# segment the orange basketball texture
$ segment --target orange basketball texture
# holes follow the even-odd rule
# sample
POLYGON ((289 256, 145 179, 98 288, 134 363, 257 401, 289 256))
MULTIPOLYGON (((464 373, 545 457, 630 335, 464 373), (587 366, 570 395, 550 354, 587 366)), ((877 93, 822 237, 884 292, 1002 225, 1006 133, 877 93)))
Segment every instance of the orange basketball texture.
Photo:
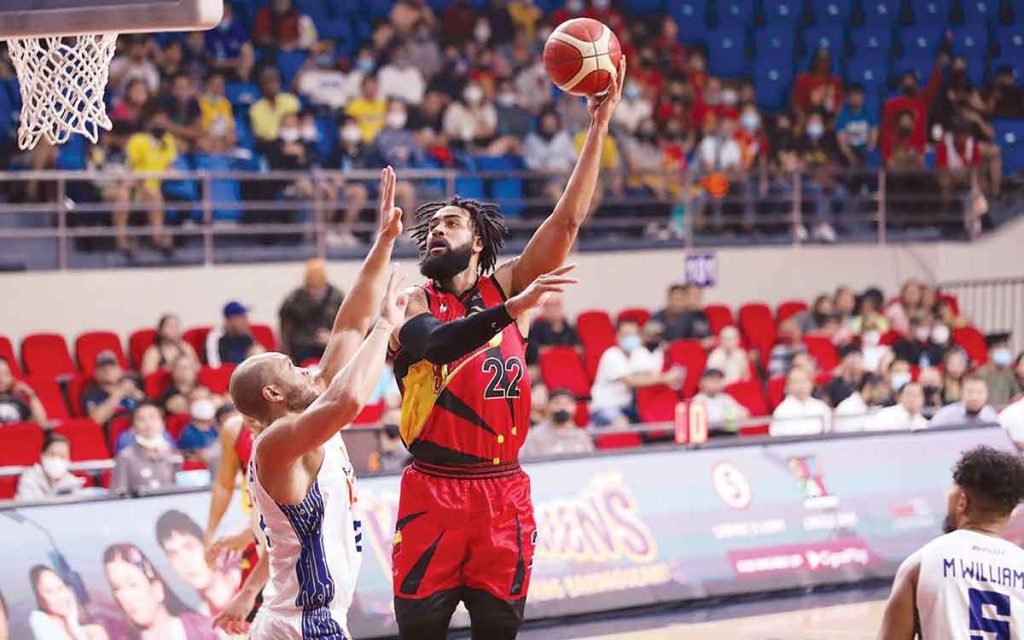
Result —
POLYGON ((621 55, 620 43, 614 33, 604 23, 588 18, 575 18, 562 23, 551 33, 544 47, 543 58, 546 71, 552 82, 562 90, 573 95, 584 96, 599 95, 610 88, 617 73, 621 55))

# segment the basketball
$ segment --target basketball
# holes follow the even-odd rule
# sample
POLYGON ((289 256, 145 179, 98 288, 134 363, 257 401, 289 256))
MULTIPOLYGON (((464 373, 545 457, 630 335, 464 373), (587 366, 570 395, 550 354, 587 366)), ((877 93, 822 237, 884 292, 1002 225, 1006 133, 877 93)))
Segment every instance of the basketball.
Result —
POLYGON ((544 45, 543 60, 548 77, 559 89, 573 95, 584 96, 600 95, 611 87, 618 71, 621 53, 619 40, 609 27, 599 21, 588 18, 575 18, 562 23, 551 34, 544 45))

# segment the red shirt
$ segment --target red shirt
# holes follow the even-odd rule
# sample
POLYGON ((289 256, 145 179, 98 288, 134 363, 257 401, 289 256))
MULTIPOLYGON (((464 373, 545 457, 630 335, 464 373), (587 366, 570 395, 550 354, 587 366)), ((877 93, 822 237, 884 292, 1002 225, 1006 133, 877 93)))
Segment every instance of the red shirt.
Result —
POLYGON ((916 114, 916 127, 910 139, 911 145, 923 149, 926 141, 927 113, 933 100, 939 91, 941 83, 941 69, 936 65, 925 88, 912 98, 902 95, 891 98, 884 103, 880 127, 880 141, 883 158, 888 159, 891 154, 891 147, 894 143, 897 136, 897 127, 899 115, 907 110, 916 114))
POLYGON ((824 107, 831 113, 836 113, 842 103, 843 95, 842 82, 838 76, 833 75, 823 78, 811 72, 806 72, 799 75, 795 80, 792 95, 792 101, 797 111, 807 111, 811 106, 811 96, 814 91, 823 87, 825 91, 824 107))
POLYGON ((292 10, 283 15, 274 14, 269 6, 265 6, 257 12, 253 28, 253 39, 258 43, 286 44, 298 41, 300 30, 299 22, 301 17, 298 11, 292 10))

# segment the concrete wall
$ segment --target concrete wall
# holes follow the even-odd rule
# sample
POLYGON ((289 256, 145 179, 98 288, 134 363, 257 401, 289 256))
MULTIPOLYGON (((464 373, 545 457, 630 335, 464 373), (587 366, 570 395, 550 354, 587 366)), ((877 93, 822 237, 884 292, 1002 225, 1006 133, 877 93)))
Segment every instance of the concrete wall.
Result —
MULTIPOLYGON (((302 264, 292 263, 183 268, 19 273, 0 275, 0 333, 16 340, 31 332, 55 331, 71 337, 85 330, 109 329, 124 335, 137 328, 153 325, 161 312, 174 311, 181 315, 186 326, 217 323, 221 306, 229 299, 237 299, 253 307, 253 321, 276 324, 276 309, 285 295, 301 282, 302 264)), ((791 298, 808 299, 841 283, 860 288, 873 284, 893 293, 906 277, 933 280, 1024 276, 1019 252, 1024 244, 1024 222, 1019 221, 973 244, 943 243, 896 245, 822 246, 727 249, 718 250, 719 284, 707 292, 706 301, 734 305, 756 300, 774 303, 791 298)), ((684 279, 684 250, 661 250, 640 252, 587 253, 574 256, 582 282, 565 301, 571 311, 597 307, 615 310, 632 306, 659 307, 667 285, 684 279)), ((331 278, 346 289, 359 267, 357 262, 338 262, 330 265, 331 278)), ((417 266, 408 262, 404 268, 414 280, 417 266)))

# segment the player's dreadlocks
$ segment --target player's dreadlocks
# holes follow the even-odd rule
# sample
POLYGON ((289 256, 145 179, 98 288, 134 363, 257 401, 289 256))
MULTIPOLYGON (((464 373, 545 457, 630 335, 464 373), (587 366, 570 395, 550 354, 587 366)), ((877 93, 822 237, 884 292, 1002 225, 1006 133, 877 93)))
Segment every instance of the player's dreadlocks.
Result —
POLYGON ((469 213, 475 231, 483 243, 483 249, 479 257, 479 273, 486 274, 495 268, 498 256, 504 244, 507 227, 497 205, 472 199, 468 199, 455 195, 443 201, 427 203, 417 208, 415 216, 415 224, 411 233, 421 253, 425 255, 427 251, 427 238, 429 234, 429 221, 441 209, 448 206, 461 208, 469 213))

